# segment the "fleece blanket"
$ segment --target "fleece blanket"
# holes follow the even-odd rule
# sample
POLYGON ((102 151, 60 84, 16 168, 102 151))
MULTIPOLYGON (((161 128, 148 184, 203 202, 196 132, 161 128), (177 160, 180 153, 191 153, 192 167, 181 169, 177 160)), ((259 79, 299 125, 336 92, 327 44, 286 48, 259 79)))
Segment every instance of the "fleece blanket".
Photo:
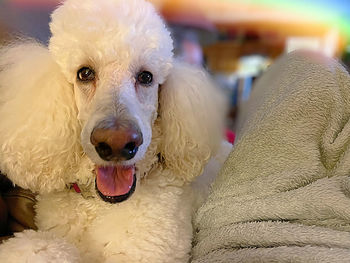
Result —
POLYGON ((213 185, 211 192, 206 202, 199 210, 195 219, 195 237, 192 258, 192 263, 213 262, 350 262, 350 88, 350 78, 347 72, 337 61, 312 53, 299 51, 282 57, 259 79, 254 89, 246 121, 238 135, 238 141, 213 185))

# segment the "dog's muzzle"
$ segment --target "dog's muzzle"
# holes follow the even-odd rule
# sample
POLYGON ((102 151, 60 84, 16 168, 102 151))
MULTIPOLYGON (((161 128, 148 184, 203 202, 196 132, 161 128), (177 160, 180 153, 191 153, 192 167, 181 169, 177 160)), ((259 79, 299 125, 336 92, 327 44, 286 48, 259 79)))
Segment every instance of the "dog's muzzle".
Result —
POLYGON ((120 162, 132 159, 136 154, 143 141, 142 133, 136 124, 131 121, 122 123, 115 120, 106 125, 102 123, 96 127, 91 134, 90 140, 100 158, 106 161, 110 161, 112 165, 106 166, 97 166, 95 171, 96 173, 96 189, 99 195, 104 201, 112 203, 122 202, 130 197, 135 190, 136 184, 135 165, 126 165, 120 164, 120 162))

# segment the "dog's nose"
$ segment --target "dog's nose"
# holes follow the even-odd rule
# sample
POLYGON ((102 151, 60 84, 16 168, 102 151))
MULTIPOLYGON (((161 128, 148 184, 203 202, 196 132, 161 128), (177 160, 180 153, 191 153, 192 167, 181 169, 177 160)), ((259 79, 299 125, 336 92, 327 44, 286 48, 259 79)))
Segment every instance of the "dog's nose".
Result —
POLYGON ((91 134, 90 141, 95 146, 95 150, 102 159, 108 161, 114 160, 118 161, 125 160, 129 160, 133 158, 136 154, 140 145, 143 143, 143 139, 142 134, 135 124, 124 125, 119 125, 116 121, 115 124, 108 128, 95 128, 91 134))

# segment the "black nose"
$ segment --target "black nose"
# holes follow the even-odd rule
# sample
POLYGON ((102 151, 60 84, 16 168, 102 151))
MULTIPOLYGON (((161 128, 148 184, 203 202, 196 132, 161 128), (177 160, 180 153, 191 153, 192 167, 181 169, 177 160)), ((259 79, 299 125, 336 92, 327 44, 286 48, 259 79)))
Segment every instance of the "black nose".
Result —
POLYGON ((129 160, 133 158, 136 154, 140 146, 143 142, 143 138, 142 134, 136 125, 124 125, 120 127, 115 123, 112 127, 108 128, 95 128, 92 133, 90 138, 91 142, 95 147, 95 149, 99 156, 104 160, 108 161, 115 160, 113 161, 129 160))
MULTIPOLYGON (((99 156, 104 160, 110 160, 114 157, 112 148, 106 143, 102 142, 103 143, 98 143, 96 147, 95 145, 95 148, 99 156)), ((120 152, 120 157, 122 157, 122 159, 129 160, 133 158, 136 154, 138 150, 138 148, 135 143, 136 142, 130 142, 125 145, 125 146, 120 152)))

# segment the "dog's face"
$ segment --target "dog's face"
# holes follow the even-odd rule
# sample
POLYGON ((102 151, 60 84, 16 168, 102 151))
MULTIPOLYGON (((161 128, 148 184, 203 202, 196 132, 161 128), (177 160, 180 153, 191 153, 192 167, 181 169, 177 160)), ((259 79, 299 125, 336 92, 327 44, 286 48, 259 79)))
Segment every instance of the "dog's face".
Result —
POLYGON ((50 41, 49 47, 61 69, 69 82, 73 84, 76 103, 79 112, 78 117, 82 127, 81 143, 85 153, 96 164, 96 186, 99 194, 106 201, 114 203, 126 200, 134 190, 136 182, 135 171, 135 163, 142 159, 151 143, 153 123, 157 116, 159 85, 163 83, 171 67, 172 53, 172 41, 163 23, 150 4, 140 0, 68 0, 52 14, 51 30, 53 35, 50 41))

